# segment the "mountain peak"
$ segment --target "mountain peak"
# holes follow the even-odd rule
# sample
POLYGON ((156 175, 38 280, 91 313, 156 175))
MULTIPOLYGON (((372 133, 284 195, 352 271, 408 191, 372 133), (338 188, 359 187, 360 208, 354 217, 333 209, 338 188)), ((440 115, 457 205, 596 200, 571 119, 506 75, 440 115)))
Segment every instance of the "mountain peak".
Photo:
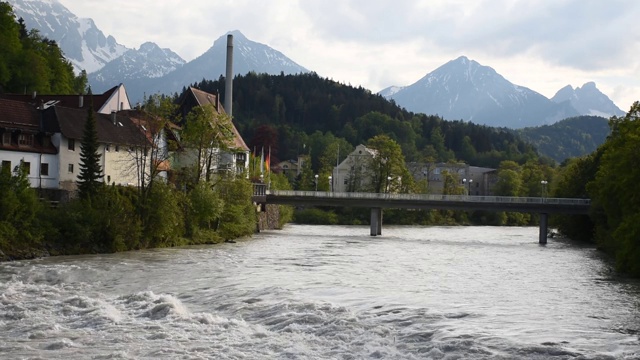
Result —
POLYGON ((578 114, 568 106, 555 104, 542 95, 527 88, 515 85, 507 80, 492 68, 481 64, 464 56, 450 61, 431 72, 415 83, 399 90, 390 96, 398 104, 412 111, 428 114, 437 114, 447 120, 465 120, 484 125, 515 128, 530 126, 536 126, 553 122, 569 116, 574 116, 578 114))
POLYGON ((574 89, 569 85, 562 88, 553 96, 551 100, 557 103, 569 101, 574 108, 582 115, 588 115, 606 117, 610 117, 614 115, 620 116, 625 114, 604 94, 597 88, 595 82, 590 81, 574 89))
MULTIPOLYGON (((234 38, 247 39, 242 32, 236 29, 228 32, 224 35, 228 35, 230 34, 234 36, 234 38)), ((227 37, 225 36, 224 36, 222 37, 227 37)))

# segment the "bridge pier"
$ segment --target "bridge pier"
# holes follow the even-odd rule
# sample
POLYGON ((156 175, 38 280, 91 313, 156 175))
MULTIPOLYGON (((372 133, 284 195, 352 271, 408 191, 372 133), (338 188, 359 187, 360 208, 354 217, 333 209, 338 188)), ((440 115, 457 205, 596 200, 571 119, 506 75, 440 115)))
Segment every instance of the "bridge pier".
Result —
POLYGON ((370 236, 374 236, 381 235, 382 223, 382 209, 380 208, 372 208, 371 210, 370 225, 370 236))
POLYGON ((545 245, 547 244, 548 224, 548 214, 546 213, 540 213, 539 216, 540 220, 539 229, 539 244, 541 245, 545 245))

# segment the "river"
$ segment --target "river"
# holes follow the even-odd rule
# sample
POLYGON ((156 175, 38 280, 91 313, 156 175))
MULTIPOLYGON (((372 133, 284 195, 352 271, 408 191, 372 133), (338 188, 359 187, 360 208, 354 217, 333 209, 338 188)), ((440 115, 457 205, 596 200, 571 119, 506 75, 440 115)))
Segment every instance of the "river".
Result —
POLYGON ((640 359, 640 282, 616 278, 609 265, 593 247, 581 246, 559 239, 550 239, 548 246, 539 246, 537 227, 383 227, 383 236, 369 237, 369 227, 288 225, 283 231, 265 231, 246 240, 218 245, 139 251, 115 254, 60 257, 0 263, 0 359, 640 359))

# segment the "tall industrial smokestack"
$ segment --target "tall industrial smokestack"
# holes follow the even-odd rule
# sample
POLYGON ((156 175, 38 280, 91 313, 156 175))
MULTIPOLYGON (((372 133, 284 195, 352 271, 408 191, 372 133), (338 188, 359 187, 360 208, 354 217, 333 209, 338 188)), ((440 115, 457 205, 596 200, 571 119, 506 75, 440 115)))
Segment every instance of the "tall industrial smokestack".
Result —
POLYGON ((225 96, 224 107, 227 114, 231 117, 232 115, 232 103, 233 81, 233 35, 228 33, 227 38, 227 49, 226 66, 225 89, 225 96))

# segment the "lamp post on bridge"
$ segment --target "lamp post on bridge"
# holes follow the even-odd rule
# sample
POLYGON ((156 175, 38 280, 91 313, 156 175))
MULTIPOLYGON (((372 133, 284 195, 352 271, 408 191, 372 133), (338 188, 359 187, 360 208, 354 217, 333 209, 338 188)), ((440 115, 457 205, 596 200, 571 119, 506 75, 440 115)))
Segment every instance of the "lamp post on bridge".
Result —
POLYGON ((541 182, 541 193, 542 201, 544 202, 546 194, 546 190, 548 182, 549 181, 543 180, 541 182))
POLYGON ((469 194, 470 196, 470 188, 473 181, 473 179, 466 180, 468 179, 464 178, 463 181, 463 185, 465 188, 467 197, 469 194))
POLYGON ((330 188, 330 192, 333 192, 333 183, 332 181, 333 179, 331 175, 328 176, 328 177, 330 188))
POLYGON ((317 174, 314 175, 315 181, 315 190, 317 193, 318 183, 318 179, 319 175, 317 174))

